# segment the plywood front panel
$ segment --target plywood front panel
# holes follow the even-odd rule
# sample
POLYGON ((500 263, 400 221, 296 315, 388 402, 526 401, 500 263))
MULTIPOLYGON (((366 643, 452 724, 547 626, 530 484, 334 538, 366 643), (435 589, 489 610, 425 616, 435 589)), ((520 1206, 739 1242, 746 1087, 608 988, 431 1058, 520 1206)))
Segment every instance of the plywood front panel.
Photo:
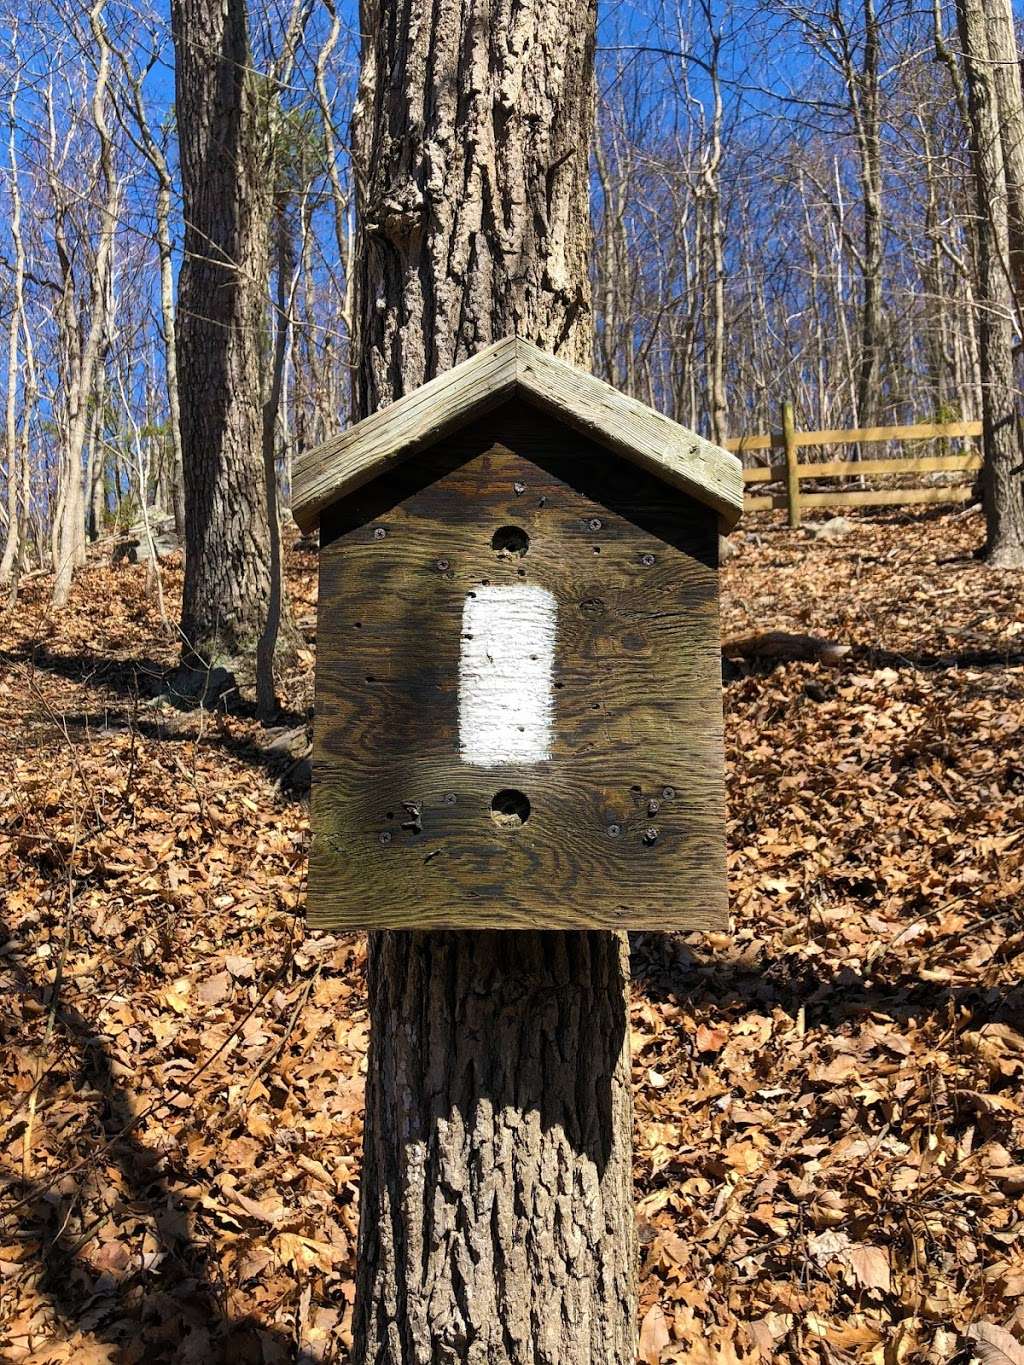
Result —
POLYGON ((717 601, 717 527, 714 513, 519 402, 508 404, 351 496, 322 516, 309 920, 320 926, 363 928, 722 927, 726 911, 720 648, 717 601))

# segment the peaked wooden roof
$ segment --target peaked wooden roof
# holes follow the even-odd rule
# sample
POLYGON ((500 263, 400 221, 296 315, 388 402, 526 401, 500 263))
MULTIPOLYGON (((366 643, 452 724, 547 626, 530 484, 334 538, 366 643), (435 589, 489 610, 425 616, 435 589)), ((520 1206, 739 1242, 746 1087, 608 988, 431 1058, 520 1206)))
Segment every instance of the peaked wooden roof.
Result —
POLYGON ((517 337, 502 339, 328 441, 299 455, 293 470, 292 514, 304 533, 316 527, 324 509, 384 472, 514 396, 521 397, 584 435, 714 509, 730 529, 741 515, 743 492, 739 459, 631 397, 517 337))

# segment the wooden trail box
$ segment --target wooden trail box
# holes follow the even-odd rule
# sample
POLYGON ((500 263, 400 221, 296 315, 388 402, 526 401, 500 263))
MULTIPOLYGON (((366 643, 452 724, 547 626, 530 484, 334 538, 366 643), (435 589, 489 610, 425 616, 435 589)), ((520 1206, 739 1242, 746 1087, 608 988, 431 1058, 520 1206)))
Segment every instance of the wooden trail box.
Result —
POLYGON ((321 541, 309 918, 315 926, 355 929, 721 928, 726 918, 724 787, 717 557, 719 531, 735 524, 743 503, 738 459, 609 386, 517 339, 501 341, 299 459, 292 510, 304 532, 319 524, 321 541))

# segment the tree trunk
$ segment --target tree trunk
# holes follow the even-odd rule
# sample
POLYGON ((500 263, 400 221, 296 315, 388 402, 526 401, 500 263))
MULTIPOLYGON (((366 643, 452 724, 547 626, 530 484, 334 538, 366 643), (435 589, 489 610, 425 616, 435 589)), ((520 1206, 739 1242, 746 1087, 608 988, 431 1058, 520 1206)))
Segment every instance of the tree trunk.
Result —
POLYGON ((1012 293, 1009 280, 1009 236, 1006 177, 1000 136, 999 117, 983 0, 957 0, 957 17, 966 70, 977 198, 978 292, 984 458, 982 482, 987 527, 985 558, 998 567, 1024 567, 1024 482, 1016 416, 1016 388, 1014 382, 1012 293))
POLYGON ((1007 190, 1011 280, 1019 320, 1024 306, 1024 96, 1012 5, 1009 0, 985 0, 989 54, 996 97, 1007 190))
POLYGON ((362 0, 362 77, 353 122, 354 150, 361 186, 356 269, 355 405, 358 412, 371 412, 505 335, 516 333, 571 361, 590 363, 592 343, 588 258, 591 238, 588 207, 589 144, 592 125, 594 14, 589 0, 530 1, 526 4, 409 0, 402 7, 379 0, 362 0))
MULTIPOLYGON (((631 1112, 625 943, 607 932, 373 934, 368 955, 371 1023, 354 1353, 360 1365, 478 1362, 482 1365, 632 1365, 635 1238, 631 1185, 631 1112)), ((503 335, 515 332, 578 363, 590 362, 588 154, 592 124, 594 16, 592 0, 532 0, 517 8, 471 0, 412 0, 403 8, 362 0, 362 78, 353 129, 359 193, 355 279, 355 408, 359 416, 386 404, 503 335)))
POLYGON ((12 304, 8 323, 7 348, 7 385, 5 409, 5 447, 7 459, 7 481, 6 486, 7 518, 6 539, 0 562, 0 584, 7 585, 15 579, 15 568, 21 553, 22 531, 22 514, 27 521, 29 508, 26 504, 23 514, 19 499, 22 481, 21 460, 28 455, 21 450, 17 426, 17 390, 19 370, 19 343, 25 317, 24 301, 25 253, 21 229, 21 197, 16 135, 16 105, 21 80, 17 75, 13 81, 8 103, 9 129, 8 149, 11 193, 10 224, 14 253, 12 304))
POLYGON ((863 222, 863 292, 861 326, 861 352, 857 389, 857 424, 863 426, 873 425, 878 418, 880 366, 883 325, 882 293, 883 243, 880 83, 879 71, 880 35, 874 0, 863 0, 864 50, 862 70, 857 75, 858 97, 854 101, 857 138, 859 148, 863 222))
POLYGON ((107 120, 107 102, 110 68, 110 49, 103 21, 104 0, 95 0, 89 12, 90 29, 100 51, 91 105, 92 115, 99 139, 99 181, 103 188, 99 236, 90 291, 90 320, 81 356, 78 380, 68 395, 69 417, 67 448, 63 467, 66 485, 55 535, 55 569, 52 594, 53 605, 59 609, 68 603, 73 571, 85 559, 85 494, 82 462, 90 416, 89 403, 93 393, 96 371, 106 330, 118 194, 118 185, 114 171, 114 148, 107 120))
POLYGON ((257 642, 266 623, 271 593, 270 546, 262 454, 262 391, 269 206, 273 186, 265 144, 265 90, 252 75, 244 0, 172 0, 172 23, 176 57, 176 102, 185 231, 177 313, 178 371, 181 399, 181 437, 184 473, 186 550, 182 613, 183 663, 200 667, 224 667, 240 681, 252 679, 257 642))
POLYGON ((173 290, 173 247, 170 226, 171 181, 164 164, 157 192, 156 203, 157 232, 160 263, 160 296, 164 338, 165 378, 168 408, 168 422, 171 456, 171 468, 168 480, 171 506, 177 535, 184 538, 186 523, 184 492, 184 470, 176 345, 176 325, 173 290))

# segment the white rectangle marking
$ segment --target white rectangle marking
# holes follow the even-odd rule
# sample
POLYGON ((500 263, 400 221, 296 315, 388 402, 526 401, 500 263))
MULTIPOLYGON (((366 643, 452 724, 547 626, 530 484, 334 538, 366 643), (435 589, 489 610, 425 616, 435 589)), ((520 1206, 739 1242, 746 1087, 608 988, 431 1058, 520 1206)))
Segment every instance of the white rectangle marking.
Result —
POLYGON ((511 586, 480 586, 464 600, 459 683, 459 734, 462 761, 479 766, 532 763, 550 759, 553 712, 552 678, 556 634, 557 602, 551 593, 539 586, 519 585, 511 586))

